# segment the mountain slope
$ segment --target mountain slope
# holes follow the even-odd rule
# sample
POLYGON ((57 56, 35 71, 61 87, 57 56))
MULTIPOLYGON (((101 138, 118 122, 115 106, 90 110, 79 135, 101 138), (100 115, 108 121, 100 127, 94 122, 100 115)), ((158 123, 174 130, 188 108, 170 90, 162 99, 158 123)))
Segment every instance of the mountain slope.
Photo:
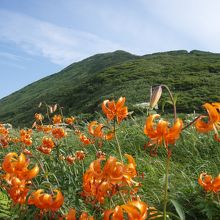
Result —
POLYGON ((22 89, 0 100, 0 121, 9 122, 18 125, 31 124, 33 121, 33 113, 40 111, 37 107, 38 103, 44 101, 49 104, 58 103, 63 106, 65 114, 93 113, 104 99, 116 98, 120 96, 126 96, 129 107, 132 108, 132 104, 146 102, 149 98, 149 90, 151 85, 160 84, 167 84, 172 90, 178 94, 178 110, 181 112, 191 112, 200 110, 202 102, 220 101, 220 95, 219 85, 220 79, 220 55, 201 51, 192 51, 189 53, 186 51, 174 51, 141 56, 136 56, 123 51, 114 51, 116 52, 95 55, 84 60, 73 64, 67 67, 58 73, 49 76, 29 85, 22 89))

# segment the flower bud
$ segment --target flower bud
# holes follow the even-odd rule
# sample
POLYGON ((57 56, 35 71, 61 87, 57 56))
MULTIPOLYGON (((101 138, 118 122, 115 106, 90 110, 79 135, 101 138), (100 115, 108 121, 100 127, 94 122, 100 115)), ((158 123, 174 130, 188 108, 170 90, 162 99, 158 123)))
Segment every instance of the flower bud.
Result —
POLYGON ((155 87, 152 92, 150 99, 150 107, 153 108, 156 106, 162 94, 162 87, 161 85, 156 87, 155 87))

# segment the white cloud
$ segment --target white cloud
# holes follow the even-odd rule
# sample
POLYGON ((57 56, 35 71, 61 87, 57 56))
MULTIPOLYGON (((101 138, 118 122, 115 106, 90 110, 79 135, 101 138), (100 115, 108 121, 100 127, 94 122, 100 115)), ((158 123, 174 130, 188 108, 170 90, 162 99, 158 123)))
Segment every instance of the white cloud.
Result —
POLYGON ((3 41, 12 42, 16 44, 29 54, 43 56, 47 58, 52 62, 61 65, 66 65, 72 62, 78 61, 91 55, 101 52, 117 50, 120 46, 107 40, 101 38, 93 34, 59 26, 30 17, 25 15, 7 11, 0 9, 0 31, 0 40, 3 41))
POLYGON ((220 20, 220 0, 166 0, 168 1, 160 0, 152 0, 148 1, 144 0, 141 0, 145 8, 146 13, 150 13, 159 21, 161 26, 165 26, 168 33, 169 29, 174 33, 174 37, 179 40, 183 40, 191 49, 195 49, 208 50, 214 52, 220 52, 220 46, 219 42, 220 36, 220 30, 218 21, 220 20))

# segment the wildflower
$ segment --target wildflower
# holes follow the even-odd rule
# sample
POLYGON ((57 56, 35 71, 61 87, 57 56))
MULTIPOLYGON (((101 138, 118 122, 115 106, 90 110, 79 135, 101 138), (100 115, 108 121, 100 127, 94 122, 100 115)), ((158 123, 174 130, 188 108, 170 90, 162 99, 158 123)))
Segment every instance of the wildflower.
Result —
POLYGON ((28 194, 29 190, 30 189, 26 186, 27 184, 26 180, 20 180, 19 178, 13 177, 10 182, 10 188, 7 189, 7 191, 10 197, 15 204, 25 204, 26 202, 26 198, 28 194))
POLYGON ((153 108, 156 106, 162 94, 162 86, 158 86, 156 87, 155 87, 151 95, 150 100, 150 107, 153 108))
POLYGON ((150 139, 149 146, 156 145, 156 150, 157 148, 157 146, 163 144, 163 142, 168 149, 168 147, 169 144, 175 144, 176 140, 178 139, 183 126, 183 123, 181 119, 177 119, 174 124, 173 127, 169 128, 168 125, 169 124, 167 121, 161 120, 158 123, 156 129, 155 126, 154 119, 160 117, 160 115, 158 114, 154 114, 152 115, 151 115, 147 118, 146 123, 144 128, 144 132, 150 139))
POLYGON ((53 140, 51 139, 53 138, 43 137, 42 141, 42 145, 40 145, 37 149, 42 152, 46 154, 49 154, 51 152, 55 145, 53 140))
POLYGON ((63 205, 64 199, 63 195, 62 194, 59 190, 54 190, 55 194, 56 195, 47 194, 49 193, 44 193, 44 191, 43 189, 39 189, 33 192, 32 192, 28 200, 28 204, 30 205, 32 204, 36 206, 36 207, 45 211, 56 211, 63 205))
POLYGON ((110 132, 106 134, 103 133, 103 131, 104 125, 102 124, 98 124, 98 122, 96 121, 92 121, 88 126, 89 133, 93 136, 97 138, 102 138, 106 140, 111 140, 113 138, 114 134, 114 132, 110 132))
POLYGON ((22 129, 20 131, 20 141, 26 145, 27 146, 33 145, 32 144, 32 137, 31 139, 32 130, 30 129, 26 130, 22 129))
POLYGON ((201 173, 198 179, 198 183, 207 191, 210 191, 216 193, 220 192, 220 173, 217 177, 213 179, 214 178, 210 175, 205 174, 207 173, 201 173))
MULTIPOLYGON (((76 220, 76 210, 72 208, 70 208, 68 214, 66 216, 66 220, 76 220)), ((87 214, 89 213, 83 212, 82 213, 79 219, 80 220, 93 220, 95 219, 87 214)))
POLYGON ((38 130, 39 132, 42 131, 45 133, 49 133, 52 129, 52 126, 50 125, 36 125, 37 132, 38 130))
POLYGON ((137 185, 135 181, 132 178, 136 176, 136 165, 133 157, 129 155, 125 155, 130 163, 124 165, 122 162, 118 162, 115 157, 110 157, 106 162, 102 169, 101 162, 106 159, 102 158, 98 159, 91 163, 89 169, 85 173, 83 177, 83 195, 87 198, 93 198, 99 202, 104 204, 104 199, 117 193, 118 189, 123 186, 132 186, 133 184, 137 185))
POLYGON ((62 121, 62 116, 60 115, 54 115, 52 119, 53 119, 53 124, 60 124, 62 121))
POLYGON ((89 133, 95 137, 98 137, 102 138, 103 136, 102 128, 105 126, 102 124, 98 124, 98 122, 96 121, 92 121, 88 126, 89 133))
POLYGON ((101 158, 105 159, 106 158, 106 154, 100 150, 96 153, 96 155, 97 159, 101 159, 101 158))
POLYGON ((43 115, 39 113, 35 113, 35 119, 36 121, 40 121, 41 122, 44 118, 44 116, 43 115))
POLYGON ((84 134, 80 134, 79 138, 80 136, 80 141, 86 145, 91 144, 92 143, 90 139, 85 136, 84 134))
POLYGON ((9 133, 8 129, 6 129, 4 125, 0 123, 0 135, 7 136, 9 133))
POLYGON ((83 151, 76 151, 75 154, 76 159, 79 160, 84 160, 85 156, 85 152, 83 151))
POLYGON ((214 134, 215 141, 216 139, 219 143, 220 141, 220 139, 218 134, 218 130, 220 130, 220 103, 216 103, 208 104, 210 103, 206 103, 202 106, 207 110, 208 114, 208 117, 206 116, 201 116, 199 120, 196 121, 195 126, 196 130, 202 133, 206 133, 212 131, 210 130, 214 130, 215 136, 214 134), (203 121, 204 118, 208 118, 208 121, 208 122, 203 121))
POLYGON ((26 149, 25 150, 24 148, 23 153, 27 155, 32 155, 31 151, 30 151, 26 149))
POLYGON ((12 152, 6 155, 2 164, 2 168, 6 173, 3 177, 9 185, 9 187, 6 187, 8 193, 10 197, 13 201, 15 203, 23 204, 26 203, 26 198, 29 191, 28 185, 32 182, 30 180, 35 177, 38 173, 39 172, 39 168, 36 164, 32 169, 28 169, 28 168, 30 161, 26 159, 25 155, 22 152, 19 157, 16 153, 12 152))
POLYGON ((2 164, 2 166, 3 170, 13 176, 17 177, 22 180, 22 179, 29 180, 35 177, 39 172, 39 168, 37 164, 33 168, 29 170, 28 168, 30 161, 26 159, 25 155, 22 152, 19 157, 17 154, 18 153, 12 152, 6 155, 2 164))
POLYGON ((73 164, 76 158, 72 156, 71 157, 70 155, 66 157, 66 161, 70 164, 73 164))
POLYGON ((70 118, 67 118, 66 117, 65 122, 70 125, 73 124, 74 120, 75 122, 75 118, 73 117, 68 117, 70 118))
POLYGON ((120 206, 116 206, 116 208, 115 209, 107 210, 104 213, 104 220, 115 220, 119 219, 123 220, 124 218, 124 212, 127 213, 128 219, 131 220, 144 220, 147 218, 148 206, 146 203, 136 200, 138 201, 131 201, 126 204, 120 206))
POLYGON ((120 97, 116 104, 114 100, 113 101, 105 100, 102 104, 102 109, 104 113, 110 121, 116 118, 117 122, 120 123, 123 119, 127 117, 128 113, 128 110, 126 106, 124 106, 125 101, 125 97, 120 97))
POLYGON ((57 127, 52 129, 52 134, 54 138, 59 139, 63 138, 63 137, 67 136, 67 134, 64 129, 60 127, 57 127))

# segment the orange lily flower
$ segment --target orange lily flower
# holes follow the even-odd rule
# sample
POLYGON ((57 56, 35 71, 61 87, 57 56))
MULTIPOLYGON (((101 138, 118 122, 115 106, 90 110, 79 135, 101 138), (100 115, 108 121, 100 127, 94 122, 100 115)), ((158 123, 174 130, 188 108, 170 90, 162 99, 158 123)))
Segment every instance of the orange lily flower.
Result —
POLYGON ((26 187, 27 182, 25 181, 27 180, 20 180, 20 179, 16 177, 12 177, 10 180, 10 187, 7 191, 10 197, 13 201, 14 203, 25 204, 26 202, 26 198, 29 191, 29 188, 26 187))
POLYGON ((6 155, 2 164, 2 167, 4 171, 12 175, 13 176, 15 176, 22 180, 22 179, 29 180, 35 177, 39 172, 39 168, 37 164, 36 163, 35 167, 29 170, 28 168, 30 161, 28 161, 23 153, 21 153, 19 157, 17 154, 18 153, 12 152, 6 155))
POLYGON ((76 151, 75 154, 76 159, 79 160, 84 160, 84 159, 86 155, 84 151, 76 151))
POLYGON ((86 145, 88 145, 92 143, 90 139, 85 136, 84 134, 80 133, 79 137, 81 142, 85 144, 86 145))
POLYGON ((43 137, 42 141, 42 145, 37 148, 38 150, 45 154, 50 154, 50 153, 54 147, 55 145, 53 140, 51 139, 53 138, 43 137))
POLYGON ((215 178, 213 179, 211 175, 207 175, 206 173, 201 173, 198 179, 198 183, 207 191, 211 191, 216 193, 219 192, 220 192, 220 174, 215 178))
POLYGON ((104 134, 103 131, 104 125, 102 124, 98 124, 98 122, 96 121, 92 121, 88 126, 89 133, 95 137, 100 138, 102 138, 106 140, 111 140, 113 137, 114 136, 114 132, 109 132, 108 134, 104 134))
POLYGON ((20 129, 20 141, 22 142, 27 146, 28 146, 32 145, 32 137, 31 139, 32 130, 30 129, 26 130, 22 129, 21 131, 20 129))
POLYGON ((53 119, 53 124, 60 124, 62 121, 62 116, 60 115, 54 115, 52 119, 53 119))
POLYGON ((127 117, 128 113, 128 110, 126 106, 124 106, 125 101, 125 97, 120 97, 116 104, 114 100, 113 101, 105 100, 102 104, 102 109, 104 113, 110 121, 116 118, 117 122, 120 123, 123 119, 127 117))
POLYGON ((75 122, 75 118, 73 117, 68 117, 70 118, 67 118, 66 117, 65 122, 70 125, 73 124, 74 120, 75 122))
POLYGON ((132 201, 120 206, 118 206, 114 209, 110 210, 106 210, 104 213, 104 220, 123 220, 124 218, 124 212, 127 213, 128 219, 131 220, 144 220, 147 218, 148 206, 147 204, 141 201, 132 201))
POLYGON ((44 117, 43 115, 39 113, 35 113, 35 120, 37 121, 41 121, 45 118, 44 117))
POLYGON ((168 125, 169 124, 167 121, 161 120, 158 123, 156 127, 155 126, 154 119, 160 117, 160 115, 158 114, 154 114, 152 115, 151 115, 147 118, 146 123, 144 128, 144 132, 150 139, 149 146, 157 144, 156 145, 156 150, 158 145, 162 145, 164 143, 167 148, 169 144, 175 144, 176 140, 179 138, 183 125, 183 123, 181 119, 177 119, 174 124, 173 127, 169 128, 168 125))
POLYGON ((52 126, 50 125, 37 125, 35 126, 37 130, 38 131, 40 131, 38 132, 43 131, 44 133, 48 133, 52 130, 52 126))
MULTIPOLYGON (((72 208, 71 208, 66 216, 66 220, 76 220, 76 210, 72 208)), ((80 220, 93 220, 95 219, 87 214, 89 213, 83 212, 82 213, 79 219, 80 220)))
POLYGON ((133 157, 129 155, 125 155, 128 159, 129 163, 125 164, 118 162, 115 157, 110 157, 106 162, 106 163, 102 169, 101 162, 106 159, 102 158, 98 159, 91 163, 89 169, 85 173, 83 177, 83 196, 90 198, 96 198, 94 199, 101 203, 105 203, 104 202, 105 197, 109 197, 115 194, 120 187, 125 186, 132 186, 133 184, 138 185, 132 178, 136 176, 136 165, 133 157))
POLYGON ((67 136, 67 134, 63 128, 59 127, 55 128, 52 129, 52 134, 54 138, 59 139, 63 138, 63 137, 67 136))
POLYGON ((56 211, 63 205, 64 199, 63 195, 62 194, 59 190, 55 190, 53 191, 57 194, 55 195, 53 195, 46 193, 45 194, 43 189, 39 189, 35 191, 33 191, 28 200, 28 204, 30 205, 32 204, 36 206, 36 207, 45 211, 51 210, 52 211, 56 211))
POLYGON ((66 161, 70 164, 73 164, 76 158, 72 156, 71 157, 70 155, 66 157, 66 161))
POLYGON ((203 116, 198 120, 195 123, 195 127, 197 130, 198 131, 202 133, 206 133, 212 130, 214 130, 215 134, 214 137, 219 143, 220 141, 220 139, 218 135, 218 130, 220 130, 220 103, 216 103, 208 104, 210 103, 206 103, 202 106, 207 110, 208 114, 208 119, 209 119, 207 123, 202 120, 203 118, 207 118, 207 116, 203 116))

